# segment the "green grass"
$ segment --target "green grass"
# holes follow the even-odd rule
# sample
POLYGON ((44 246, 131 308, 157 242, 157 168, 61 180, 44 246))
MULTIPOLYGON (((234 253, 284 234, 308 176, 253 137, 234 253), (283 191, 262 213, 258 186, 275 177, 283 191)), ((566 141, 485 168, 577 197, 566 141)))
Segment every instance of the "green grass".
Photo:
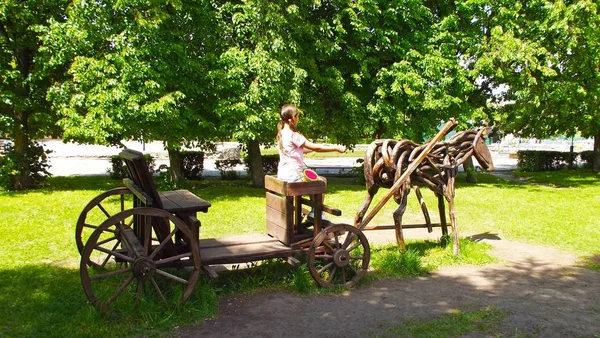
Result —
MULTIPOLYGON (((88 304, 82 289, 79 274, 79 254, 75 246, 74 229, 79 214, 84 206, 97 195, 122 184, 105 177, 54 177, 46 188, 25 192, 0 192, 1 219, 0 234, 0 327, 0 336, 18 337, 27 336, 155 336, 163 334, 175 326, 197 323, 216 314, 218 297, 240 292, 251 292, 264 289, 279 289, 302 294, 313 294, 338 292, 317 288, 306 267, 292 268, 278 260, 269 261, 251 268, 222 274, 216 281, 210 282, 202 277, 187 303, 175 309, 167 309, 152 301, 137 311, 122 312, 118 317, 104 317, 88 304)), ((571 175, 560 172, 549 174, 528 174, 533 185, 504 180, 480 173, 478 185, 465 184, 463 176, 459 176, 456 192, 456 212, 461 236, 479 234, 553 246, 579 255, 590 262, 588 266, 597 269, 600 253, 597 244, 600 234, 597 217, 600 213, 599 176, 591 173, 575 172, 571 175)), ((236 234, 264 232, 265 217, 264 190, 251 188, 246 180, 230 181, 205 180, 187 183, 187 188, 213 204, 208 213, 198 215, 202 222, 201 238, 219 237, 236 234)), ((451 246, 442 249, 437 241, 407 241, 408 251, 402 254, 395 245, 374 246, 371 253, 371 272, 361 283, 368 283, 373 279, 419 276, 442 266, 465 264, 484 264, 494 261, 487 254, 489 246, 462 238, 461 243, 462 256, 452 256, 451 246)), ((331 220, 351 223, 366 194, 363 186, 355 184, 353 178, 333 178, 329 179, 326 203, 342 210, 344 216, 331 220)), ((403 222, 422 222, 422 214, 412 193, 403 222)), ((373 219, 372 224, 391 224, 395 203, 389 202, 373 219)), ((437 202, 432 193, 423 192, 432 215, 436 213, 437 202)), ((372 205, 386 192, 381 191, 372 205)))
POLYGON ((429 320, 411 319, 402 322, 402 325, 390 327, 384 333, 373 335, 373 337, 381 338, 388 337, 414 337, 425 338, 460 337, 471 332, 485 333, 489 336, 496 336, 492 335, 500 326, 507 315, 505 311, 498 310, 492 307, 488 307, 478 311, 458 311, 449 314, 445 314, 437 318, 429 320))

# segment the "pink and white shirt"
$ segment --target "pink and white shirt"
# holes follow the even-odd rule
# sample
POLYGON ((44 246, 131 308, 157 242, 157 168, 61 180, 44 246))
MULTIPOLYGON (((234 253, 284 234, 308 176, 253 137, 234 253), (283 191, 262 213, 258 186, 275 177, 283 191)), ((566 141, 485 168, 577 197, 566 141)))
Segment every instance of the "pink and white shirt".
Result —
POLYGON ((299 133, 287 128, 281 129, 281 139, 283 151, 279 148, 279 158, 280 158, 277 177, 282 180, 289 182, 296 182, 301 180, 301 174, 304 167, 304 145, 307 139, 299 133))

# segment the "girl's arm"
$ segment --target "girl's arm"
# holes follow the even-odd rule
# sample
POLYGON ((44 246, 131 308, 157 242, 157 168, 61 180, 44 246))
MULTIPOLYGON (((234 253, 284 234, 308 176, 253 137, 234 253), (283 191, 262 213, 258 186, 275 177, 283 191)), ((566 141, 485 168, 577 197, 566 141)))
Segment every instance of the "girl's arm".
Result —
POLYGON ((320 144, 316 144, 311 142, 307 140, 304 144, 304 153, 312 151, 319 152, 338 152, 343 153, 346 151, 346 147, 342 145, 337 145, 329 146, 320 144))

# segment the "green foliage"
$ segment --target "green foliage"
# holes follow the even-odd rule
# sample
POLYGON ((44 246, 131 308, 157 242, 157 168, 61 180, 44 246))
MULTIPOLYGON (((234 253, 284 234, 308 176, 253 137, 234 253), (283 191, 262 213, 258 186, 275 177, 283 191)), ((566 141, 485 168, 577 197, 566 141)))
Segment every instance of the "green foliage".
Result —
MULTIPOLYGON (((265 174, 276 174, 277 172, 279 161, 279 154, 266 154, 261 156, 262 160, 263 170, 265 174)), ((243 162, 246 166, 246 170, 250 175, 252 169, 249 164, 249 157, 244 155, 243 162)))
POLYGON ((234 169, 237 165, 241 165, 242 161, 238 159, 227 159, 223 160, 216 160, 215 165, 220 174, 221 178, 225 180, 235 180, 239 178, 237 173, 234 169))
POLYGON ((170 169, 167 165, 163 164, 158 167, 158 176, 156 184, 157 189, 160 191, 176 190, 178 187, 178 182, 174 182, 171 178, 170 169))
POLYGON ((360 166, 354 167, 352 168, 351 173, 351 174, 355 176, 358 184, 362 185, 366 184, 366 181, 364 175, 364 159, 360 158, 358 160, 357 158, 357 163, 360 163, 360 166))
MULTIPOLYGON (((111 161, 111 168, 107 170, 110 177, 114 179, 121 179, 129 177, 125 163, 119 155, 111 156, 110 163, 111 161)), ((144 159, 151 173, 154 173, 155 163, 154 158, 149 154, 144 154, 144 159)))
POLYGON ((4 172, 10 176, 5 176, 2 185, 7 186, 7 180, 13 181, 13 189, 27 189, 36 185, 41 178, 37 173, 43 172, 43 168, 33 169, 34 178, 28 172, 27 167, 39 167, 39 155, 32 154, 33 149, 31 143, 38 138, 60 135, 61 131, 57 123, 57 115, 51 110, 46 98, 47 92, 52 83, 62 78, 65 67, 47 64, 45 59, 40 54, 41 45, 38 33, 48 27, 49 21, 64 19, 66 8, 70 1, 66 0, 49 1, 39 0, 24 1, 16 0, 5 0, 0 3, 0 137, 12 139, 15 144, 4 172))
POLYGON ((584 151, 579 154, 582 164, 583 168, 588 169, 592 169, 594 153, 593 151, 584 151))
POLYGON ((53 22, 44 35, 45 48, 44 52, 50 63, 69 64, 69 70, 67 78, 53 86, 48 97, 54 108, 61 118, 60 125, 64 130, 66 139, 103 144, 117 142, 124 138, 165 141, 176 147, 183 141, 213 140, 215 136, 215 115, 210 112, 212 101, 207 98, 211 95, 204 84, 209 83, 206 78, 207 70, 211 68, 212 57, 207 52, 215 53, 219 51, 213 43, 220 35, 207 34, 214 29, 214 12, 208 2, 139 1, 131 4, 125 4, 121 1, 104 1, 92 2, 77 0, 68 9, 66 22, 53 22), (65 53, 64 45, 70 46, 65 53))
POLYGON ((429 271, 423 267, 421 257, 422 255, 414 249, 410 248, 405 252, 399 249, 397 245, 396 245, 373 248, 373 258, 370 264, 371 267, 388 275, 398 277, 413 277, 426 274, 429 271))
POLYGON ((52 151, 42 149, 44 148, 36 142, 32 142, 27 147, 24 154, 19 154, 12 145, 6 148, 4 154, 0 155, 0 186, 7 190, 19 189, 15 186, 16 178, 26 172, 30 183, 30 187, 37 187, 46 180, 51 175, 48 171, 49 167, 47 155, 52 151))
POLYGON ((181 151, 179 155, 181 159, 181 164, 182 174, 184 178, 192 180, 198 180, 202 179, 202 175, 204 168, 204 152, 200 151, 181 151))
POLYGON ((568 164, 569 160, 570 154, 556 151, 518 151, 518 158, 517 169, 521 171, 549 171, 562 169, 568 164))
POLYGON ((575 164, 578 159, 581 163, 583 169, 592 169, 593 159, 593 151, 585 151, 580 153, 576 153, 553 151, 520 151, 517 153, 518 157, 517 167, 519 171, 527 172, 540 171, 551 171, 564 169, 571 165, 575 164))
POLYGON ((533 1, 496 4, 490 10, 490 17, 502 17, 496 25, 490 26, 491 32, 489 43, 493 52, 486 56, 486 72, 508 87, 508 91, 504 92, 501 99, 506 103, 499 118, 502 128, 507 132, 514 132, 524 136, 532 136, 540 138, 563 134, 569 136, 579 133, 584 137, 598 136, 600 132, 600 115, 599 110, 600 82, 591 80, 600 77, 600 70, 597 66, 600 55, 598 44, 600 33, 600 15, 597 1, 585 0, 564 2, 542 1, 533 1))

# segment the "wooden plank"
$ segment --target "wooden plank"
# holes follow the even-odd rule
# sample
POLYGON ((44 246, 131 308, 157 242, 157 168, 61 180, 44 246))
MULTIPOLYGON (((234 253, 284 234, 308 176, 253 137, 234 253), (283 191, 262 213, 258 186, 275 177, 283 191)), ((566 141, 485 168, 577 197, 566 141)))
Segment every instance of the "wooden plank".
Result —
POLYGON ((287 225, 287 216, 284 212, 274 209, 269 206, 267 206, 266 211, 266 220, 275 224, 276 224, 284 229, 287 225))
POLYGON ((268 191, 266 193, 266 203, 267 207, 280 212, 284 212, 286 203, 285 199, 278 195, 268 191))
POLYGON ((177 190, 173 191, 169 191, 159 192, 159 195, 163 204, 163 208, 168 211, 173 213, 177 212, 186 211, 196 211, 207 212, 211 204, 187 190, 177 190))
POLYGON ((201 246, 200 251, 201 260, 203 265, 237 263, 248 262, 279 257, 284 258, 293 254, 295 251, 276 240, 269 242, 261 242, 239 243, 235 245, 230 245, 210 247, 201 246))
POLYGON ((152 206, 152 198, 142 190, 139 186, 134 183, 131 179, 125 178, 123 181, 124 185, 135 195, 144 206, 152 206))
POLYGON ((286 196, 296 196, 307 195, 322 194, 326 193, 326 186, 325 182, 321 181, 315 181, 311 182, 304 182, 290 183, 287 185, 286 196))
MULTIPOLYGON (((429 226, 434 227, 441 227, 441 223, 437 223, 425 224, 422 223, 418 224, 402 224, 402 229, 426 228, 429 228, 429 226)), ((364 231, 369 230, 386 230, 395 229, 395 225, 369 225, 371 226, 367 226, 363 229, 364 231)))
POLYGON ((326 182, 320 180, 308 182, 300 182, 290 183, 280 180, 273 176, 265 176, 265 188, 270 191, 283 195, 288 196, 298 196, 303 195, 322 194, 326 192, 326 182))
POLYGON ((290 256, 288 257, 287 258, 287 263, 294 267, 298 267, 302 265, 302 262, 295 258, 296 257, 290 256))
POLYGON ((267 175, 266 177, 265 175, 265 189, 275 192, 282 195, 285 195, 286 188, 287 186, 287 182, 279 180, 274 176, 267 175))
POLYGON ((263 243, 278 242, 278 240, 271 237, 265 234, 247 234, 241 235, 230 236, 219 238, 200 239, 199 244, 199 248, 202 249, 218 247, 251 244, 251 243, 258 244, 263 243))
POLYGON ((211 279, 215 279, 218 278, 218 275, 216 271, 211 267, 207 265, 203 265, 202 268, 205 272, 211 279))
MULTIPOLYGON (((322 205, 323 211, 324 212, 337 216, 341 216, 342 215, 342 211, 338 209, 326 205, 322 205)), ((302 198, 302 204, 305 205, 313 207, 313 203, 314 202, 306 198, 302 198)))
POLYGON ((268 235, 272 235, 275 239, 280 241, 287 245, 291 242, 291 238, 288 236, 288 232, 286 227, 283 227, 276 223, 271 222, 267 221, 266 227, 268 235))

